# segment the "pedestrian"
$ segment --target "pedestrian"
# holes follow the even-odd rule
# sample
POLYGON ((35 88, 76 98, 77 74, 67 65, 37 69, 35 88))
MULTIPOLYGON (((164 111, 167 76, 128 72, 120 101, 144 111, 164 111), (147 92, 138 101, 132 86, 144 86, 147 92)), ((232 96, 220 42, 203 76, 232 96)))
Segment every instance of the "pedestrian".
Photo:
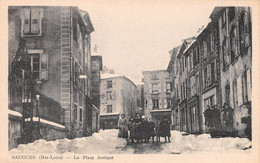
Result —
POLYGON ((224 106, 224 118, 225 124, 227 131, 231 131, 232 133, 233 129, 233 109, 229 106, 226 104, 224 106))
POLYGON ((128 133, 127 120, 125 118, 125 114, 121 114, 121 117, 118 122, 119 131, 118 136, 119 138, 123 138, 127 139, 128 137, 128 133))
POLYGON ((210 128, 212 125, 212 110, 211 110, 209 105, 208 104, 204 113, 203 112, 205 119, 205 124, 207 128, 210 128))
POLYGON ((152 136, 152 141, 154 144, 155 130, 155 121, 154 123, 150 117, 149 119, 149 137, 151 138, 152 136))
POLYGON ((156 126, 155 127, 156 141, 156 142, 160 142, 161 130, 161 124, 160 120, 157 120, 156 126))
POLYGON ((137 143, 139 143, 141 140, 141 127, 140 129, 141 125, 141 120, 142 122, 140 115, 141 114, 136 113, 136 116, 134 120, 135 124, 135 128, 136 138, 137 143))
POLYGON ((164 117, 162 121, 162 137, 166 138, 165 139, 165 142, 167 142, 167 138, 168 138, 168 142, 170 142, 171 133, 170 132, 170 123, 166 117, 164 117))
POLYGON ((136 138, 136 132, 134 118, 132 117, 130 117, 128 125, 128 128, 130 133, 130 137, 129 138, 131 139, 131 143, 135 143, 134 139, 136 138))
POLYGON ((213 118, 212 116, 213 124, 214 128, 218 130, 220 129, 220 112, 218 108, 217 109, 217 105, 214 105, 213 110, 212 108, 212 112, 213 118))
POLYGON ((143 139, 145 143, 148 143, 149 141, 149 123, 146 117, 144 116, 142 116, 142 122, 141 126, 142 136, 142 141, 143 139))

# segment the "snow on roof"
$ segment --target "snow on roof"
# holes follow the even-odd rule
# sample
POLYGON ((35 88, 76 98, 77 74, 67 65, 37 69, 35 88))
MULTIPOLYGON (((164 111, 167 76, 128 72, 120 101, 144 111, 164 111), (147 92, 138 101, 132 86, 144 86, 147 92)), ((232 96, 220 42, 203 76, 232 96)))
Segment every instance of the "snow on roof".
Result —
POLYGON ((121 113, 118 112, 114 112, 116 113, 106 113, 100 114, 100 116, 113 115, 119 115, 121 113))
MULTIPOLYGON (((61 128, 65 128, 66 127, 62 125, 57 123, 53 122, 40 118, 40 122, 43 123, 57 127, 61 128)), ((34 122, 38 122, 38 117, 33 117, 33 119, 32 119, 34 122)), ((25 121, 31 121, 31 119, 32 118, 26 118, 25 121)))
POLYGON ((196 40, 195 38, 188 46, 184 51, 183 54, 186 53, 186 52, 193 44, 196 40))
POLYGON ((109 78, 113 78, 121 76, 122 75, 114 74, 109 74, 105 73, 107 74, 101 74, 101 79, 109 78))
POLYGON ((22 114, 19 112, 12 110, 8 109, 8 114, 10 114, 14 116, 21 117, 22 117, 22 114))

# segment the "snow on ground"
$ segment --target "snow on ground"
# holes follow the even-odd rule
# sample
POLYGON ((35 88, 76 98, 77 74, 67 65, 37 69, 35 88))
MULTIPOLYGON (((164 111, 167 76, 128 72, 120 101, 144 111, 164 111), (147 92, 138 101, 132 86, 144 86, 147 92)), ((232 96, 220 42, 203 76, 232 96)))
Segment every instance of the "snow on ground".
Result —
MULTIPOLYGON (((139 153, 143 153, 145 154, 152 153, 177 154, 182 153, 219 153, 236 152, 247 153, 251 151, 251 143, 248 139, 244 138, 216 138, 212 139, 209 134, 193 135, 192 134, 183 136, 184 133, 177 131, 171 131, 171 143, 144 143, 136 144, 138 143, 127 145, 126 140, 117 137, 118 130, 113 130, 102 130, 98 133, 94 133, 92 136, 88 137, 78 138, 70 140, 68 139, 62 139, 53 141, 37 140, 32 143, 19 145, 18 147, 9 151, 12 153, 52 153, 63 154, 67 153, 86 154, 118 154, 122 153, 124 154, 139 153)), ((161 142, 164 142, 164 138, 161 138, 161 142)))

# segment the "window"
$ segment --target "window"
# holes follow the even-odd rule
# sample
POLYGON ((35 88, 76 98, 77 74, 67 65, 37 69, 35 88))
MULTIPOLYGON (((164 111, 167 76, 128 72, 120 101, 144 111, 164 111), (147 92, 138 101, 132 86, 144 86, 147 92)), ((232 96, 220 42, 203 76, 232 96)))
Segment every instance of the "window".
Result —
POLYGON ((249 32, 249 16, 248 12, 244 12, 240 14, 242 15, 241 16, 239 24, 240 24, 240 45, 241 49, 248 47, 250 43, 249 32))
POLYGON ((107 105, 107 113, 112 113, 112 105, 107 105))
POLYGON ((83 117, 82 110, 80 107, 80 121, 81 123, 83 118, 81 117, 83 117))
POLYGON ((40 71, 39 73, 40 69, 40 59, 39 54, 31 54, 31 68, 32 76, 34 80, 38 80, 40 77, 40 71))
POLYGON ((77 120, 77 105, 75 103, 73 112, 74 118, 74 124, 77 120))
POLYGON ((199 49, 197 46, 194 50, 194 52, 193 59, 194 57, 193 61, 193 65, 194 67, 198 65, 199 63, 199 49))
POLYGON ((32 8, 24 8, 22 11, 22 29, 22 36, 40 36, 42 32, 42 9, 40 8, 34 7, 32 8))
POLYGON ((203 58, 206 59, 207 59, 207 42, 205 41, 203 41, 203 51, 204 49, 203 54, 203 58))
POLYGON ((112 80, 108 81, 107 82, 107 88, 112 88, 112 80))
POLYGON ((234 109, 237 105, 238 107, 238 99, 237 90, 238 92, 237 87, 237 80, 236 78, 233 82, 233 97, 234 109))
POLYGON ((215 75, 216 77, 215 73, 216 75, 215 68, 215 60, 211 63, 210 67, 211 65, 211 79, 212 83, 215 82, 215 75))
POLYGON ((228 50, 228 43, 229 43, 226 36, 223 37, 225 37, 223 41, 222 46, 223 60, 223 69, 225 69, 228 65, 230 62, 230 56, 228 50))
POLYGON ((234 61, 237 56, 239 52, 238 49, 239 49, 239 45, 238 42, 239 44, 238 33, 238 29, 237 27, 233 27, 231 31, 230 37, 231 53, 231 62, 235 62, 234 61))
POLYGON ((159 100, 157 99, 153 99, 152 101, 153 105, 153 109, 158 108, 158 106, 159 100))
POLYGON ((158 78, 156 73, 153 73, 152 76, 152 80, 158 80, 160 78, 158 78))
POLYGON ((167 99, 167 108, 171 107, 171 99, 167 99))
POLYGON ((204 70, 204 87, 205 89, 208 85, 208 81, 207 78, 208 80, 207 75, 207 67, 205 67, 204 70))
POLYGON ((196 93, 199 93, 200 91, 200 83, 199 79, 200 79, 199 77, 199 73, 197 73, 196 76, 196 93))
POLYGON ((222 23, 222 27, 225 26, 226 22, 226 10, 224 8, 223 14, 221 18, 222 23))
POLYGON ((214 50, 214 43, 215 45, 214 38, 214 33, 212 31, 210 34, 210 51, 213 52, 214 50))
POLYGON ((48 80, 48 54, 43 52, 42 50, 28 50, 29 55, 30 59, 30 65, 32 73, 32 76, 34 80, 48 80))
POLYGON ((73 86, 73 96, 74 102, 76 102, 77 104, 78 100, 78 92, 75 86, 73 86))
POLYGON ((139 99, 137 99, 137 106, 140 107, 141 105, 141 100, 139 99))
POLYGON ((190 54, 190 69, 192 70, 194 65, 194 61, 195 57, 193 55, 193 49, 190 54))
POLYGON ((112 91, 108 91, 110 92, 107 92, 106 97, 107 100, 112 100, 112 91))
POLYGON ((159 84, 157 82, 156 84, 152 84, 152 94, 156 94, 159 93, 159 84))
POLYGON ((225 87, 225 101, 229 106, 230 104, 230 86, 228 82, 227 85, 225 87))
POLYGON ((229 7, 229 21, 232 21, 235 17, 235 7, 229 7))
POLYGON ((79 93, 79 105, 82 106, 83 102, 83 94, 81 93, 79 93))
POLYGON ((166 85, 166 91, 167 93, 171 93, 172 89, 172 84, 169 82, 167 82, 166 85))

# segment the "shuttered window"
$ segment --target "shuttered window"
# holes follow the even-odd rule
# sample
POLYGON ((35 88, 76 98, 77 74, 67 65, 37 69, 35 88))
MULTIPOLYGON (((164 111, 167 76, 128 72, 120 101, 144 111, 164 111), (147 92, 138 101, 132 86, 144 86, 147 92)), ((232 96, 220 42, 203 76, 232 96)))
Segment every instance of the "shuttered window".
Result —
POLYGON ((28 50, 28 51, 30 58, 31 67, 32 75, 34 80, 44 80, 42 81, 48 80, 48 73, 49 61, 49 57, 47 53, 42 53, 42 50, 28 50))
POLYGON ((21 32, 23 36, 31 36, 29 35, 36 36, 34 35, 38 36, 41 35, 42 31, 42 18, 43 12, 41 8, 35 7, 33 8, 24 8, 22 11, 22 17, 21 15, 22 21, 22 32, 21 32))

